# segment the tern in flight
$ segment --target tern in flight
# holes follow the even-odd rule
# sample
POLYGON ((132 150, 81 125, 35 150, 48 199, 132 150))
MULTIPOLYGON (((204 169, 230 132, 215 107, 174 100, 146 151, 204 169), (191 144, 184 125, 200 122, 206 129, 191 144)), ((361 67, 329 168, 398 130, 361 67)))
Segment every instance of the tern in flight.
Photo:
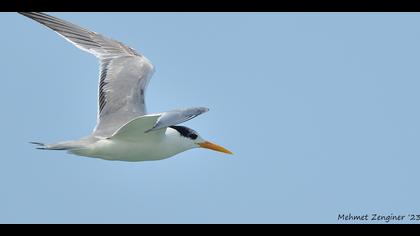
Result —
POLYGON ((86 51, 96 56, 100 61, 99 91, 97 121, 96 127, 89 136, 76 140, 60 142, 54 144, 32 143, 39 145, 37 149, 54 150, 65 150, 76 155, 99 158, 107 160, 136 161, 162 160, 187 150, 200 147, 214 150, 229 154, 233 154, 229 150, 205 140, 195 131, 187 127, 177 125, 208 111, 205 107, 197 107, 185 109, 177 109, 162 113, 150 114, 146 113, 145 94, 148 83, 154 71, 154 67, 148 59, 133 49, 119 42, 55 17, 42 13, 31 13, 21 12, 21 14, 51 29, 81 50, 86 51))

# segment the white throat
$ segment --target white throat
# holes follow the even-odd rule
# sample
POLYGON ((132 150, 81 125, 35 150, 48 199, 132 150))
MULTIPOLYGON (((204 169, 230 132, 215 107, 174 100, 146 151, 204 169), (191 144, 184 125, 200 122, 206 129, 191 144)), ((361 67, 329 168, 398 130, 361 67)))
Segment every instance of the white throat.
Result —
POLYGON ((167 148, 169 152, 170 151, 178 153, 181 152, 194 148, 198 147, 197 146, 191 139, 181 136, 179 132, 176 130, 170 127, 168 127, 165 132, 165 144, 166 142, 165 148, 167 148))

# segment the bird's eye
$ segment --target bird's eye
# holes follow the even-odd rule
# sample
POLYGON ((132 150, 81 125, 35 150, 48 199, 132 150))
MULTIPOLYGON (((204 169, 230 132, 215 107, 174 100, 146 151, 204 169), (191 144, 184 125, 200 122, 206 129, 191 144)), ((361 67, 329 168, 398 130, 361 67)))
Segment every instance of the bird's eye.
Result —
POLYGON ((196 134, 190 134, 189 137, 194 140, 198 137, 196 134))

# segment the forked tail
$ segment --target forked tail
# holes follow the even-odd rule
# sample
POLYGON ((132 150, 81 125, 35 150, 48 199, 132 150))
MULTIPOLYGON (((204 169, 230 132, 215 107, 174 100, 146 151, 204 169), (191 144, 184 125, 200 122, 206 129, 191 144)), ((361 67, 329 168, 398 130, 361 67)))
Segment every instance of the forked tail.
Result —
POLYGON ((80 141, 65 141, 67 142, 62 142, 54 144, 46 144, 38 142, 28 142, 35 145, 37 145, 36 149, 47 150, 69 150, 82 148, 84 146, 82 146, 80 141))
POLYGON ((35 148, 37 149, 46 149, 46 148, 44 143, 36 142, 28 142, 30 143, 39 146, 37 147, 35 148))

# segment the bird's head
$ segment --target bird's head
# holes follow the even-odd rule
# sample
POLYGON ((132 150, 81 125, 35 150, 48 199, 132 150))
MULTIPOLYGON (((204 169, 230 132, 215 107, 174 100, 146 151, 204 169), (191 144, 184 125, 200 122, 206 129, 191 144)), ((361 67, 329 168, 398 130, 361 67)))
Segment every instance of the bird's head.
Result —
POLYGON ((179 133, 182 142, 190 148, 205 148, 229 154, 233 154, 232 152, 223 147, 213 143, 205 140, 195 131, 187 127, 183 126, 171 126, 169 127, 175 130, 179 133))

